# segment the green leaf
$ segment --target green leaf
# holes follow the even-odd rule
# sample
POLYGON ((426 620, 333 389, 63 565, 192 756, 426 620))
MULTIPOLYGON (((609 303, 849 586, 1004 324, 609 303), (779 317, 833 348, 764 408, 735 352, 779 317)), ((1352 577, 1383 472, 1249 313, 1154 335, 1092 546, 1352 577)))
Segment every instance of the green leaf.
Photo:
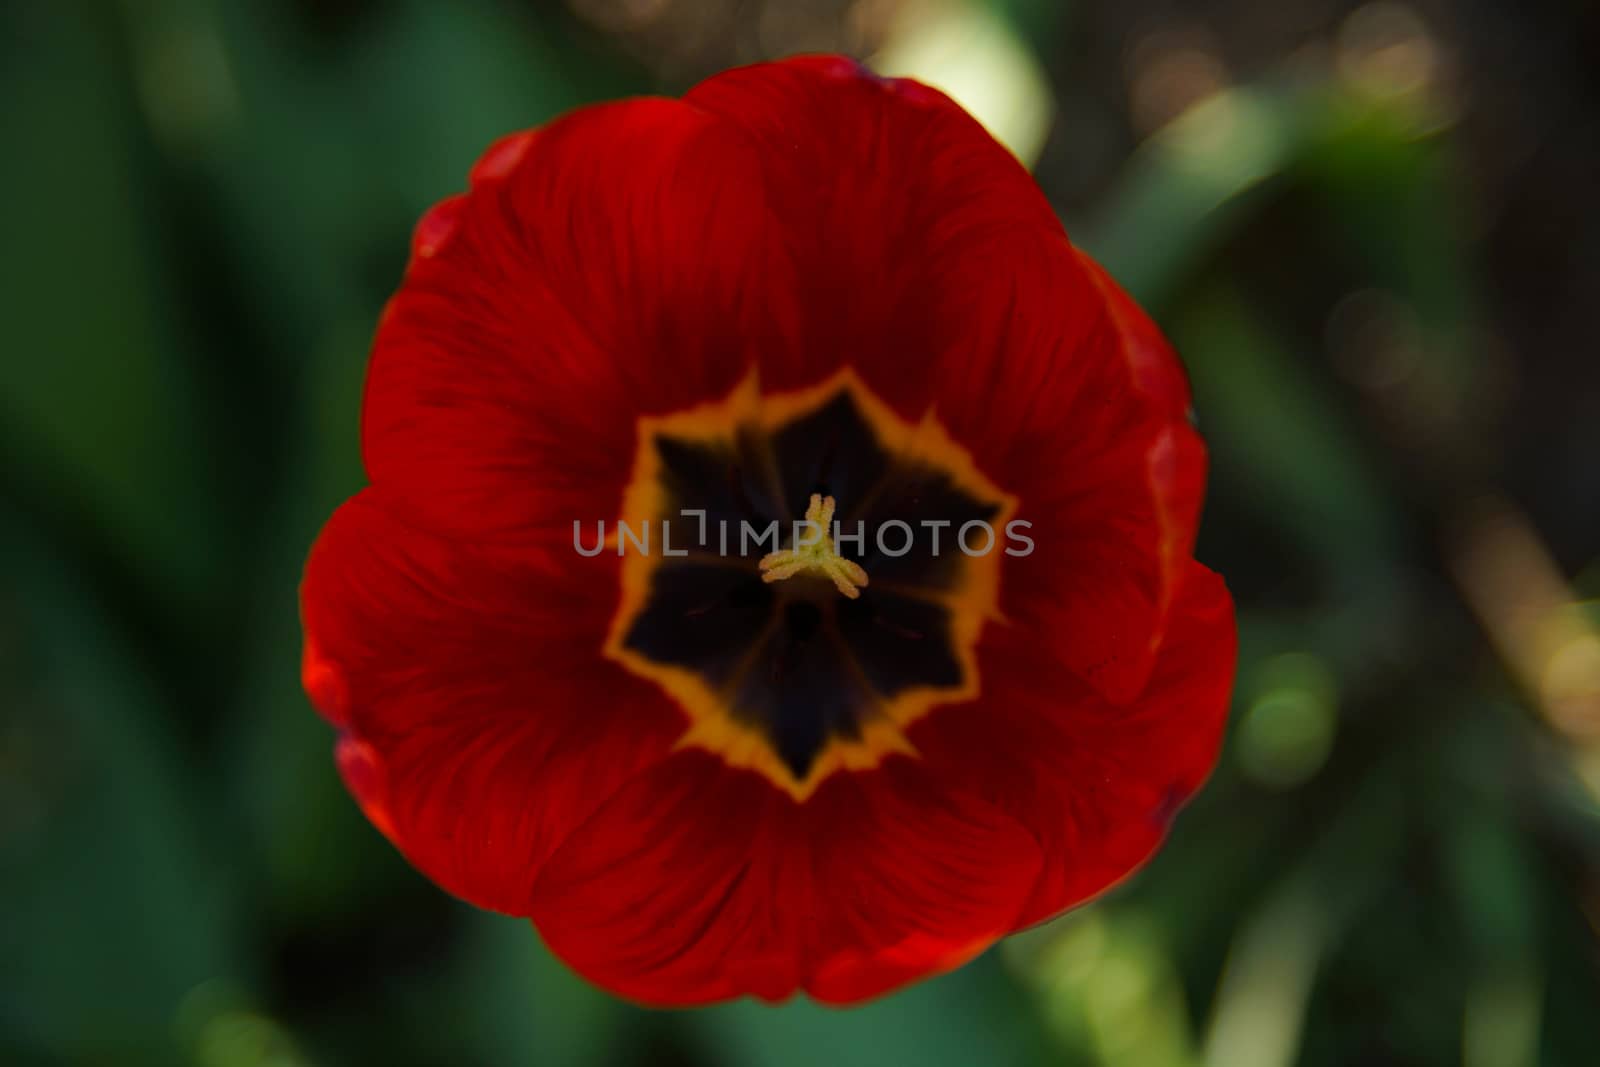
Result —
POLYGON ((107 1062, 167 1064, 174 1062, 178 1015, 186 997, 210 979, 240 977, 227 900, 234 886, 212 851, 221 828, 208 822, 197 783, 185 773, 185 755, 165 728, 163 692, 144 664, 125 647, 103 615, 98 598, 48 546, 14 522, 0 522, 0 588, 11 589, 0 608, 0 792, 1 911, 10 918, 0 926, 0 1000, 12 1035, 42 1053, 107 1062))
POLYGON ((6 356, 0 360, 0 480, 18 484, 31 506, 105 546, 117 565, 135 573, 144 590, 184 606, 204 602, 215 583, 221 560, 211 493, 219 483, 205 447, 211 420, 194 389, 195 351, 178 310, 157 194, 130 106, 133 93, 99 22, 81 4, 8 5, 0 16, 0 96, 29 106, 0 108, 0 135, 12 164, 0 169, 0 200, 7 204, 6 255, 0 258, 0 291, 6 294, 6 356))

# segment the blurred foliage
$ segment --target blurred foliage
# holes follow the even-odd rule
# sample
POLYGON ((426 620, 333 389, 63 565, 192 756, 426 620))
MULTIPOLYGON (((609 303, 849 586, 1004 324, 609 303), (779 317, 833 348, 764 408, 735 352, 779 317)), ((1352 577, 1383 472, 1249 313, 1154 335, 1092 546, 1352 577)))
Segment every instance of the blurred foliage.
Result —
POLYGON ((0 7, 4 353, 0 378, 0 1063, 303 1065, 943 1064, 1584 1066, 1599 1061, 1600 612, 1572 603, 1600 592, 1600 377, 1589 323, 1600 289, 1593 191, 1596 15, 1581 4, 1495 12, 1379 4, 1171 5, 935 0, 570 0, 20 0, 0 7), (429 887, 365 824, 336 781, 327 731, 298 693, 294 585, 319 522, 362 481, 355 432, 369 330, 402 268, 410 225, 496 136, 589 100, 684 86, 732 62, 822 47, 874 54, 954 91, 1030 162, 1076 236, 1159 317, 1187 359, 1214 468, 1200 556, 1227 575, 1240 603, 1243 645, 1232 735, 1220 770, 1151 866, 1100 902, 1016 938, 964 970, 855 1011, 740 1003, 691 1014, 641 1012, 592 989, 545 954, 526 924, 473 912, 429 887))

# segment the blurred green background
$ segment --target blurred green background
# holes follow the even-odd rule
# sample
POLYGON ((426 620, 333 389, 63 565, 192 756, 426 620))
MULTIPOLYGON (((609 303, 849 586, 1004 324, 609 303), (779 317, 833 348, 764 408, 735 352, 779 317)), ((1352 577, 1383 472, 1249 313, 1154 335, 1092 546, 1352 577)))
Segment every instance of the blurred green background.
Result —
POLYGON ((1511 3, 955 0, 6 0, 0 7, 0 312, 0 1064, 805 1067, 1076 1064, 1136 1067, 1439 1064, 1491 1067, 1600 1064, 1600 610, 1600 352, 1592 319, 1600 302, 1600 6, 1578 0, 1511 3), (1243 649, 1228 747, 1217 773, 1155 863, 1102 901, 1014 939, 962 971, 854 1011, 742 1003, 694 1013, 641 1012, 590 988, 547 957, 527 924, 474 912, 426 884, 363 821, 335 778, 330 733, 299 693, 295 584, 318 525, 362 480, 355 434, 367 343, 422 209, 462 186, 468 165, 493 138, 590 100, 685 87, 726 65, 805 50, 844 50, 950 88, 1031 165, 1072 231, 1162 322, 1189 363, 1214 469, 1199 555, 1227 576, 1239 602, 1243 649))

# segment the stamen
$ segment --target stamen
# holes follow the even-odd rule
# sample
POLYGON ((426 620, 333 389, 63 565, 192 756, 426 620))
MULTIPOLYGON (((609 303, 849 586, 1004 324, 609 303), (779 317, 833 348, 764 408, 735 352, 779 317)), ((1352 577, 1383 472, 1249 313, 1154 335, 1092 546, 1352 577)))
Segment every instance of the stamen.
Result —
POLYGON ((818 541, 767 554, 759 563, 764 582, 771 583, 787 579, 799 573, 819 573, 830 579, 840 594, 853 600, 860 596, 860 588, 868 585, 868 575, 858 564, 839 555, 831 536, 832 522, 836 505, 833 497, 812 493, 805 519, 821 531, 818 541))

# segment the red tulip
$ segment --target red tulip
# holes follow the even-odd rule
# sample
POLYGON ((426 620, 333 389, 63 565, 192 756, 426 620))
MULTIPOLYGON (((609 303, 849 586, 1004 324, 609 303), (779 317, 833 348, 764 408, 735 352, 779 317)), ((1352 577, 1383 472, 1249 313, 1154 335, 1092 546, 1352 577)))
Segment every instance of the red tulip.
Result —
POLYGON ((435 206, 418 225, 410 266, 377 331, 364 402, 362 448, 371 485, 337 510, 311 553, 302 590, 305 688, 338 731, 337 764, 365 813, 426 876, 475 905, 532 919, 553 950, 591 980, 638 1002, 685 1005, 747 994, 853 1002, 961 964, 1009 932, 1048 918, 1100 892, 1145 861, 1216 760, 1233 670, 1236 631, 1226 589, 1191 556, 1206 467, 1180 365, 1154 326, 1112 279, 1074 247, 1026 170, 947 97, 913 81, 879 79, 843 58, 807 58, 728 71, 677 100, 639 99, 583 109, 495 144, 473 170, 470 191, 435 206))

